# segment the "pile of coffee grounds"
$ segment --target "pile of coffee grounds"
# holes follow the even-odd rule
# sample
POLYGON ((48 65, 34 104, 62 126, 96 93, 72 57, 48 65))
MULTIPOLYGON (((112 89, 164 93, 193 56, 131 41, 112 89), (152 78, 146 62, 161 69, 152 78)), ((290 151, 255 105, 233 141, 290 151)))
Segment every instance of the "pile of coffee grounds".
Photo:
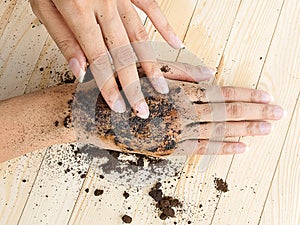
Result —
MULTIPOLYGON (((127 106, 126 112, 121 114, 113 112, 109 107, 102 96, 97 87, 93 87, 77 91, 75 97, 73 109, 77 111, 74 119, 76 126, 84 129, 81 136, 90 137, 92 134, 95 139, 99 138, 99 142, 108 143, 114 143, 119 147, 121 151, 127 152, 138 153, 146 155, 157 156, 170 155, 176 148, 179 141, 179 136, 182 131, 179 115, 172 96, 179 95, 174 89, 170 89, 169 95, 158 94, 154 89, 148 79, 141 79, 142 90, 146 101, 149 107, 150 115, 148 119, 142 119, 136 116, 132 111, 128 102, 126 102, 127 106)), ((123 96, 125 101, 127 97, 123 96)))
POLYGON ((175 217, 175 212, 174 208, 177 208, 182 207, 182 203, 177 199, 172 197, 173 196, 164 196, 163 192, 161 189, 162 184, 159 181, 151 190, 149 193, 149 195, 153 198, 156 203, 157 201, 156 208, 160 210, 159 211, 160 215, 159 216, 161 220, 166 220, 166 219, 171 217, 175 217))
POLYGON ((215 178, 214 181, 215 186, 216 190, 223 192, 227 192, 229 191, 228 186, 228 185, 225 180, 224 182, 222 178, 215 178))
POLYGON ((123 216, 122 217, 122 221, 127 224, 130 224, 132 222, 132 218, 130 216, 126 215, 125 215, 123 216))
POLYGON ((181 130, 178 113, 171 97, 174 91, 170 91, 169 95, 157 94, 148 80, 142 80, 141 83, 146 102, 149 107, 150 115, 148 119, 144 119, 140 118, 133 113, 128 103, 127 104, 127 111, 121 114, 112 112, 100 94, 97 100, 95 118, 96 124, 100 138, 104 140, 111 140, 122 149, 145 154, 149 153, 153 153, 158 156, 171 154, 176 147, 181 130))

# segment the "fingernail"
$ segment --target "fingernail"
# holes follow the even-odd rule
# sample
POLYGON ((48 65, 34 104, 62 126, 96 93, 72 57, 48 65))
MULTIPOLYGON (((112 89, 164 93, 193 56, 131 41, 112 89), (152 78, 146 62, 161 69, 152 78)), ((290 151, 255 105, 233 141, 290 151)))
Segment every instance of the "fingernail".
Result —
POLYGON ((69 66, 71 70, 74 75, 78 80, 78 81, 82 83, 85 75, 85 71, 80 65, 77 59, 75 58, 73 58, 69 60, 69 66))
POLYGON ((272 129, 272 125, 269 123, 265 123, 263 122, 259 124, 259 129, 262 134, 268 134, 270 133, 272 129))
POLYGON ((114 102, 116 103, 114 103, 112 108, 113 110, 114 111, 118 113, 124 113, 126 111, 126 107, 124 101, 120 99, 119 99, 114 102))
POLYGON ((246 146, 245 145, 241 143, 236 143, 238 144, 235 144, 234 148, 234 152, 237 153, 244 153, 246 150, 246 146))
POLYGON ((277 106, 275 106, 275 108, 273 112, 275 119, 281 119, 284 115, 284 111, 281 107, 277 106))
POLYGON ((261 97, 261 100, 264 102, 268 103, 272 101, 272 97, 267 93, 263 93, 261 97))
POLYGON ((178 36, 174 35, 172 35, 171 42, 172 46, 176 49, 183 49, 187 47, 182 43, 182 42, 178 36))
POLYGON ((157 85, 157 89, 158 89, 157 91, 162 94, 165 94, 169 93, 169 88, 167 83, 164 77, 160 77, 155 80, 157 85))
POLYGON ((140 117, 141 118, 146 119, 148 118, 150 113, 149 114, 149 109, 147 104, 145 103, 147 102, 143 102, 139 104, 136 108, 136 115, 140 117))

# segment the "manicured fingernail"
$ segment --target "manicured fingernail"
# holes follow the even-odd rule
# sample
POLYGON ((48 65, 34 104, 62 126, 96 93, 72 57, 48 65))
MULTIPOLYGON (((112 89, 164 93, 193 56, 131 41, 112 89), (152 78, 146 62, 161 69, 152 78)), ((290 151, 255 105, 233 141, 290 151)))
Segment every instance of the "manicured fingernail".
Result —
POLYGON ((172 35, 171 39, 171 43, 174 48, 177 49, 183 49, 187 47, 182 43, 182 42, 178 36, 174 35, 172 35))
POLYGON ((271 102, 272 98, 268 93, 263 93, 261 97, 261 99, 262 101, 267 103, 271 102))
POLYGON ((234 148, 234 152, 237 153, 244 153, 246 150, 246 146, 245 145, 241 143, 236 143, 238 144, 235 144, 234 148))
POLYGON ((71 70, 74 75, 78 80, 78 81, 82 83, 85 75, 85 71, 80 65, 77 59, 75 58, 73 58, 69 60, 69 66, 71 70))
POLYGON ((139 104, 136 108, 136 115, 140 117, 141 118, 146 119, 148 118, 150 113, 149 114, 149 109, 147 104, 145 104, 147 103, 143 101, 143 102, 139 104))
POLYGON ((270 133, 272 129, 272 125, 269 123, 268 123, 263 122, 259 124, 259 129, 262 134, 268 134, 270 133))
POLYGON ((112 110, 118 113, 124 113, 126 111, 126 107, 124 101, 121 99, 117 99, 119 100, 116 100, 112 107, 112 110))
POLYGON ((280 107, 279 106, 275 106, 273 113, 276 120, 277 119, 281 119, 284 115, 284 110, 280 107))
POLYGON ((155 80, 157 85, 157 89, 158 89, 157 91, 162 94, 167 94, 169 92, 169 88, 167 83, 164 77, 160 77, 155 80))

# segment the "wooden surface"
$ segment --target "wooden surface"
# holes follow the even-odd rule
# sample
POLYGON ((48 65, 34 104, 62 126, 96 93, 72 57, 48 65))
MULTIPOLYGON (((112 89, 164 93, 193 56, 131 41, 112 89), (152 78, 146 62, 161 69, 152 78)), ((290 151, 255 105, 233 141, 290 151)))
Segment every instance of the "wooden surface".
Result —
MULTIPOLYGON (((296 0, 253 0, 213 0, 209 1, 199 0, 159 0, 160 4, 171 24, 190 51, 194 53, 204 63, 219 70, 213 82, 220 85, 233 85, 256 88, 266 90, 272 94, 276 103, 282 105, 288 112, 285 118, 275 124, 273 133, 265 137, 249 137, 241 139, 251 147, 248 152, 242 155, 215 157, 206 170, 200 170, 205 156, 188 157, 180 179, 163 178, 163 189, 166 194, 175 196, 184 202, 182 211, 178 211, 176 218, 161 221, 148 193, 153 183, 140 188, 130 187, 112 181, 106 177, 101 180, 98 159, 75 161, 74 152, 80 144, 52 146, 7 162, 0 164, 0 224, 122 224, 121 216, 127 214, 133 217, 133 224, 189 224, 223 224, 236 225, 253 224, 270 225, 276 224, 293 225, 300 224, 300 205, 298 200, 300 184, 300 139, 299 132, 300 50, 300 2, 296 0), (215 177, 224 179, 228 184, 229 192, 219 193, 214 186, 215 177), (97 189, 104 189, 103 195, 95 197, 93 191, 97 189), (126 200, 122 194, 125 190, 131 195, 126 200), (86 177, 81 178, 81 173, 87 173, 86 177), (65 172, 66 168, 71 168, 69 172, 65 172)), ((34 16, 27 1, 0 1, 0 100, 61 83, 60 77, 68 73, 66 62, 44 28, 34 16)), ((186 61, 185 51, 174 51, 164 53, 163 57, 172 60, 186 61)), ((153 40, 162 41, 161 37, 145 16, 140 14, 153 40)))

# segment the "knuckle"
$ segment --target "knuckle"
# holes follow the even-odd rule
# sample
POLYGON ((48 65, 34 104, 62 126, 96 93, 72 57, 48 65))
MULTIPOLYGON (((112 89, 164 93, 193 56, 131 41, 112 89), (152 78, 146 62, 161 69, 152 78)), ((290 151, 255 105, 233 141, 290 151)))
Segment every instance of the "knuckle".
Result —
POLYGON ((56 43, 58 47, 65 56, 67 53, 74 44, 73 40, 68 39, 56 40, 58 39, 54 40, 56 43))
POLYGON ((244 122, 244 126, 246 127, 246 131, 248 135, 252 135, 251 136, 255 134, 255 130, 257 129, 257 124, 253 122, 244 122))
POLYGON ((227 113, 233 118, 241 118, 243 115, 244 104, 242 103, 231 103, 227 105, 227 113))
POLYGON ((235 97, 235 89, 232 87, 224 87, 223 90, 223 95, 225 99, 234 99, 235 97))
POLYGON ((156 0, 150 0, 148 1, 147 2, 146 7, 147 7, 149 11, 155 10, 159 8, 159 6, 156 0))
POLYGON ((251 90, 251 97, 250 98, 252 99, 249 99, 253 102, 259 101, 261 99, 262 95, 262 93, 261 92, 254 89, 255 90, 251 90))
POLYGON ((144 41, 149 40, 149 37, 147 32, 144 27, 139 27, 135 33, 135 41, 144 41))

